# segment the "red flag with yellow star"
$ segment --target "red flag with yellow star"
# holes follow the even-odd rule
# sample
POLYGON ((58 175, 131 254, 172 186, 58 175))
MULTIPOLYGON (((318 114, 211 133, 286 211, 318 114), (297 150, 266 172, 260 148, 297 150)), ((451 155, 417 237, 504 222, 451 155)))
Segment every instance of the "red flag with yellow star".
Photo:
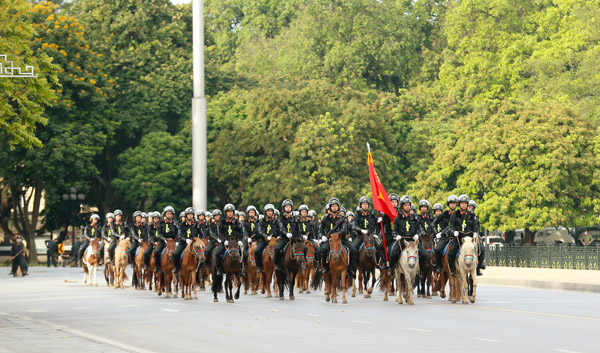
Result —
POLYGON ((377 210, 384 213, 392 220, 396 219, 397 213, 390 200, 388 195, 383 186, 374 167, 373 162, 373 158, 369 147, 368 158, 369 174, 370 178, 370 182, 372 193, 373 203, 373 207, 377 210))

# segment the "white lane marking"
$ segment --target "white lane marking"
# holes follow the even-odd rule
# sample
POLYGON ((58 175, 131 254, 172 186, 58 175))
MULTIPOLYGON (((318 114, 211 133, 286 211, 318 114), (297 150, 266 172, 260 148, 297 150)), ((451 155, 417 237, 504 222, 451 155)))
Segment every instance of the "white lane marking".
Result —
POLYGON ((313 314, 309 314, 311 313, 305 315, 308 315, 306 316, 318 317, 322 317, 325 315, 313 314))
POLYGON ((372 324, 373 322, 364 321, 356 320, 352 320, 352 322, 366 324, 372 324))
POLYGON ((576 351, 561 349, 554 349, 552 350, 556 352, 569 353, 581 353, 577 351, 576 351))
POLYGON ((407 328, 407 330, 409 330, 421 332, 431 332, 431 330, 425 329, 411 328, 407 328))
POLYGON ((177 309, 171 309, 167 308, 163 308, 160 310, 167 312, 178 312, 181 310, 177 309))
POLYGON ((108 297, 108 295, 88 295, 84 296, 62 296, 56 297, 34 298, 22 299, 10 300, 2 301, 2 303, 16 303, 25 302, 46 301, 63 300, 82 299, 97 298, 108 297))
POLYGON ((145 353, 149 353, 152 352, 138 347, 129 345, 125 343, 86 332, 73 328, 69 327, 65 325, 57 324, 47 320, 36 319, 25 316, 10 314, 10 316, 44 325, 54 328, 54 329, 70 333, 89 340, 103 344, 111 345, 124 350, 128 350, 132 352, 145 353))
POLYGON ((48 312, 47 310, 41 309, 28 309, 30 310, 25 310, 31 313, 41 313, 48 312))
POLYGON ((72 309, 77 310, 83 311, 87 310, 91 310, 91 308, 90 307, 78 306, 76 307, 72 307, 72 309))
POLYGON ((473 338, 471 339, 476 340, 486 342, 498 343, 502 341, 498 340, 484 338, 473 338))

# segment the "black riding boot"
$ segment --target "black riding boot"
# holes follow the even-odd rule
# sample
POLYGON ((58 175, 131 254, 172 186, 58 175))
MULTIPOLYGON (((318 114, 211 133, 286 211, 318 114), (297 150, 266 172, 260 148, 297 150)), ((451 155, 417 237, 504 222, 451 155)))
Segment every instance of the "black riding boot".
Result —
POLYGON ((348 275, 352 278, 355 278, 356 276, 357 262, 357 255, 356 253, 353 257, 351 254, 349 261, 348 271, 348 275))
POLYGON ((442 260, 443 254, 438 252, 435 252, 435 263, 436 261, 435 268, 435 273, 441 273, 442 269, 442 260))
POLYGON ((281 263, 282 253, 281 251, 275 251, 274 258, 275 271, 283 271, 283 267, 281 263))

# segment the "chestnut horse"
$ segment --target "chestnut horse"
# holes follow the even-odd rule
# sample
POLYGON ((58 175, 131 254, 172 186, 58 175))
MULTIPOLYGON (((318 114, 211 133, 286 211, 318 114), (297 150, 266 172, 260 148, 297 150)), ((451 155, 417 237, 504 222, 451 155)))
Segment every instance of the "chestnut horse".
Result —
POLYGON ((181 289, 181 295, 185 300, 194 299, 198 299, 196 287, 196 273, 200 265, 205 262, 204 244, 202 240, 196 237, 191 240, 187 245, 183 253, 182 252, 181 266, 179 274, 181 289), (194 293, 192 298, 192 289, 194 293))
POLYGON ((141 240, 140 244, 136 251, 135 258, 134 256, 133 273, 132 286, 137 290, 145 290, 145 280, 146 274, 144 270, 144 258, 143 254, 144 252, 150 244, 147 240, 141 240))
POLYGON ((263 269, 260 274, 261 280, 261 294, 267 293, 267 298, 272 298, 271 287, 271 283, 273 279, 274 267, 274 251, 277 240, 274 236, 268 241, 268 245, 265 249, 262 257, 263 265, 263 269))
POLYGON ((172 290, 172 283, 175 288, 173 272, 174 267, 172 259, 172 255, 175 250, 175 240, 167 237, 166 242, 166 246, 162 252, 160 259, 161 259, 161 268, 160 272, 155 275, 159 277, 158 296, 162 295, 162 293, 166 293, 164 297, 169 298, 172 292, 174 297, 177 297, 177 287, 173 293, 172 290))
POLYGON ((305 260, 305 265, 303 270, 298 273, 297 278, 296 285, 299 289, 300 294, 301 293, 305 292, 310 295, 310 291, 309 282, 310 278, 314 276, 315 270, 315 244, 311 240, 307 240, 304 242, 307 248, 307 252, 305 260))
POLYGON ((128 253, 130 245, 130 241, 127 237, 119 241, 115 250, 115 261, 114 265, 115 281, 115 288, 124 288, 124 282, 127 278, 125 271, 127 265, 129 260, 128 253))
POLYGON ((341 236, 338 232, 330 235, 329 240, 330 245, 329 262, 330 273, 324 276, 326 301, 330 302, 330 294, 332 303, 337 303, 337 290, 338 279, 341 282, 342 298, 344 304, 347 304, 346 293, 346 287, 347 283, 346 279, 347 275, 347 270, 349 262, 349 252, 341 243, 341 236))
POLYGON ((279 299, 284 301, 284 292, 286 285, 289 289, 289 300, 295 300, 294 291, 294 287, 297 274, 303 269, 305 260, 304 253, 306 246, 301 238, 290 238, 287 246, 284 250, 283 257, 283 267, 284 271, 276 271, 277 280, 279 292, 279 299))
MULTIPOLYGON (((366 234, 363 239, 363 245, 359 248, 358 263, 358 271, 359 293, 363 293, 363 284, 364 286, 364 298, 370 298, 376 281, 376 258, 375 239, 373 234, 366 234), (370 278, 372 282, 370 288, 368 285, 370 278)), ((356 281, 353 281, 352 297, 356 297, 356 281)))
POLYGON ((245 270, 246 274, 245 282, 245 289, 244 294, 247 294, 246 290, 246 286, 249 286, 251 291, 251 295, 256 295, 260 282, 260 277, 257 271, 257 266, 255 256, 255 251, 257 247, 257 242, 251 242, 248 247, 248 255, 247 264, 245 270))
MULTIPOLYGON (((208 260, 200 264, 196 274, 196 281, 200 287, 200 291, 206 291, 206 282, 210 282, 211 271, 210 266, 210 259, 205 259, 208 260)), ((209 243, 209 238, 201 238, 202 244, 205 249, 209 243)))
MULTIPOLYGON (((234 298, 239 300, 240 289, 242 284, 240 276, 241 270, 241 264, 243 260, 242 252, 241 252, 239 244, 235 241, 229 241, 222 262, 225 278, 225 283, 224 287, 227 303, 234 303, 234 298), (237 290, 234 296, 233 294, 233 286, 234 280, 237 284, 237 290)), ((213 280, 212 289, 214 296, 214 302, 218 302, 217 293, 223 289, 223 275, 217 275, 216 264, 215 266, 216 255, 213 251, 213 280)))
POLYGON ((83 265, 84 273, 84 279, 83 284, 87 283, 86 274, 89 280, 89 284, 97 286, 97 268, 99 264, 99 255, 100 239, 95 238, 90 241, 90 244, 84 253, 82 261, 83 265), (93 274, 93 280, 91 279, 93 274))

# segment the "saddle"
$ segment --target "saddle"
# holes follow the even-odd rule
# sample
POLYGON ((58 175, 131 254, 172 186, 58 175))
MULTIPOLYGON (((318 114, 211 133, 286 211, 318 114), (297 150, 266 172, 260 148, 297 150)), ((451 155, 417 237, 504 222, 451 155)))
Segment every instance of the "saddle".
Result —
MULTIPOLYGON (((449 243, 447 244, 446 245, 443 250, 443 256, 445 256, 450 244, 449 243)), ((460 254, 460 246, 456 254, 456 259, 458 259, 460 254)))

